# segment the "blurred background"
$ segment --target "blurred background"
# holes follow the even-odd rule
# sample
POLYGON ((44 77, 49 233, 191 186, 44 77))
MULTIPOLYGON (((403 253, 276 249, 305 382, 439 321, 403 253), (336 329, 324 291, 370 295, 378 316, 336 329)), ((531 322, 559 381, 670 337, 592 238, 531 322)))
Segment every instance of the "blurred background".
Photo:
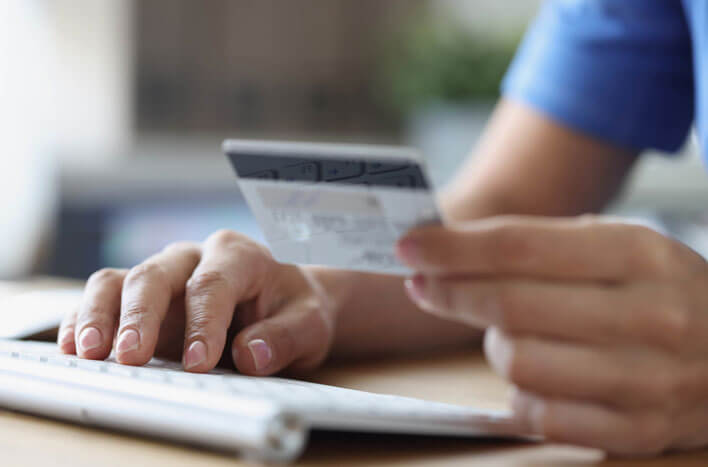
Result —
MULTIPOLYGON (((17 278, 39 274, 83 278, 102 266, 128 267, 175 240, 201 240, 218 228, 232 228, 262 238, 243 201, 219 145, 227 137, 400 144, 418 146, 428 158, 435 186, 444 184, 473 147, 498 96, 499 83, 519 41, 541 0, 516 0, 513 4, 491 0, 259 0, 212 0, 205 2, 182 0, 8 0, 0 6, 0 118, 5 170, 0 173, 0 278, 17 278)), ((706 252, 708 181, 693 142, 689 140, 678 159, 648 154, 611 211, 659 223, 676 225, 695 248, 706 252)))

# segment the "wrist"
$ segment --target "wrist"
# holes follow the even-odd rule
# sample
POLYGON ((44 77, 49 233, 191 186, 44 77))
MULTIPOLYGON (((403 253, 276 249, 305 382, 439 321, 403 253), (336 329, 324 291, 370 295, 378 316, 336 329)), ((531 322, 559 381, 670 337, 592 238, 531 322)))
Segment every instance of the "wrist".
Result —
POLYGON ((346 303, 348 302, 352 292, 355 272, 319 266, 304 266, 300 268, 316 294, 317 294, 330 315, 334 320, 338 316, 346 303))

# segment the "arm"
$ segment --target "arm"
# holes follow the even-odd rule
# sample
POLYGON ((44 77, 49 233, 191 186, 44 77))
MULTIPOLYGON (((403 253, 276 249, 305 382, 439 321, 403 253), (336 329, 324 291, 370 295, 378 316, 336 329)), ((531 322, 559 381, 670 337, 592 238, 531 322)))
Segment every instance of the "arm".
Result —
POLYGON ((636 157, 636 152, 620 148, 587 136, 556 123, 538 111, 512 100, 502 100, 495 111, 475 151, 476 158, 469 160, 440 198, 445 213, 452 222, 503 214, 566 216, 599 211, 617 194, 636 157))
MULTIPOLYGON (((202 244, 174 244, 130 270, 103 270, 93 275, 87 284, 81 307, 63 323, 58 339, 62 350, 86 358, 105 358, 114 346, 120 363, 141 365, 157 354, 182 358, 185 369, 192 371, 209 371, 228 351, 239 370, 248 374, 268 375, 285 369, 304 370, 315 367, 329 354, 340 357, 409 352, 461 345, 479 340, 479 328, 462 326, 423 312, 406 296, 401 278, 318 268, 306 268, 276 263, 264 248, 235 232, 219 231, 202 244)), ((518 105, 504 101, 499 108, 481 144, 477 167, 467 168, 441 199, 444 213, 452 223, 502 213, 569 214, 599 208, 617 188, 632 161, 631 155, 579 136, 518 105)))
MULTIPOLYGON (((440 204, 446 218, 452 223, 503 214, 519 214, 564 216, 599 211, 616 194, 635 159, 635 154, 593 139, 559 125, 536 111, 513 101, 501 100, 475 152, 476 157, 470 160, 440 197, 440 204)), ((406 296, 401 278, 316 268, 315 273, 333 299, 338 315, 333 351, 334 356, 352 356, 383 353, 419 351, 434 348, 459 346, 480 339, 480 330, 466 327, 422 313, 406 296)))

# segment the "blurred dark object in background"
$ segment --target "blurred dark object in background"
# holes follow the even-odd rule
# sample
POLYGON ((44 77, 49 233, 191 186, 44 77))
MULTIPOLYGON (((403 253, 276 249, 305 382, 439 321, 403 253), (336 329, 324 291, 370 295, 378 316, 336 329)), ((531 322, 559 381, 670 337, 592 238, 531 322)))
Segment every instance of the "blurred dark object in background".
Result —
POLYGON ((137 124, 140 131, 199 131, 238 130, 260 135, 395 133, 395 122, 389 120, 374 98, 375 72, 382 38, 425 4, 421 1, 399 0, 359 0, 249 1, 215 0, 203 2, 184 0, 154 0, 147 2, 136 2, 136 96, 137 124))

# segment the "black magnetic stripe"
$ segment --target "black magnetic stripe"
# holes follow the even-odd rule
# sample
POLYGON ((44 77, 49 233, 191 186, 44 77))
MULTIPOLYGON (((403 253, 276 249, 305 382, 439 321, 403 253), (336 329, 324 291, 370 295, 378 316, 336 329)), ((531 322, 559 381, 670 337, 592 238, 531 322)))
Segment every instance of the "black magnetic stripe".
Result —
POLYGON ((429 185, 418 163, 414 161, 398 160, 347 159, 301 156, 274 156, 269 154, 239 153, 232 152, 227 154, 232 166, 240 178, 251 179, 262 179, 316 183, 320 182, 350 185, 354 184, 412 189, 429 189, 429 185))

